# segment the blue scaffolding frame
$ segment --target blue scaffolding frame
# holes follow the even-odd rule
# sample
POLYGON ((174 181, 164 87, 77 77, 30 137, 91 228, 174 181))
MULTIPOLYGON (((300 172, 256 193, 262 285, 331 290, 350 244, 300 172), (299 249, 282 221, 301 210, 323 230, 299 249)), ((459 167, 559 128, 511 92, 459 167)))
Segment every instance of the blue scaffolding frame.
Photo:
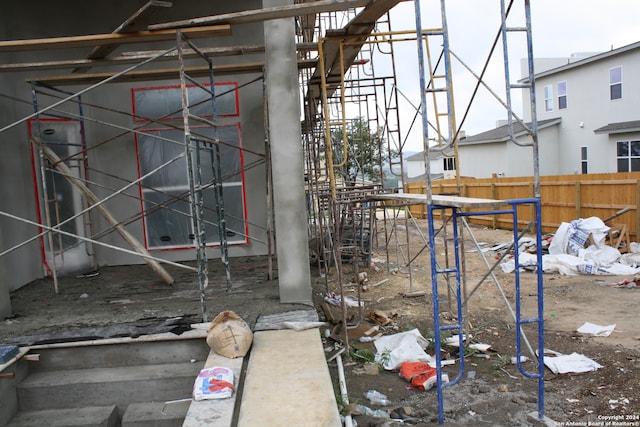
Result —
MULTIPOLYGON (((504 61, 506 102, 500 101, 507 110, 510 141, 520 146, 532 146, 534 178, 534 198, 500 201, 477 199, 474 208, 489 209, 485 211, 462 212, 463 208, 470 207, 463 197, 450 198, 432 195, 429 153, 433 151, 442 152, 453 149, 457 158, 457 135, 453 96, 449 41, 445 7, 446 0, 439 0, 441 15, 441 28, 422 30, 421 0, 414 0, 421 95, 421 105, 426 182, 425 195, 428 217, 428 233, 431 270, 435 354, 437 375, 436 383, 438 404, 439 424, 444 423, 443 387, 458 384, 464 373, 464 309, 467 302, 462 296, 462 252, 459 237, 459 222, 467 216, 498 215, 512 215, 515 270, 515 287, 516 363, 519 371, 527 378, 538 379, 538 419, 544 419, 544 350, 543 289, 541 243, 541 214, 537 127, 530 6, 529 0, 523 0, 526 26, 507 26, 507 18, 515 0, 506 5, 506 0, 500 0, 501 25, 493 47, 501 38, 504 61), (522 318, 520 291, 520 267, 518 248, 519 235, 518 206, 533 205, 535 209, 535 223, 537 291, 537 316, 532 318, 522 318), (511 83, 508 58, 508 35, 514 32, 525 32, 527 41, 528 77, 524 83, 511 83), (460 351, 460 368, 457 376, 444 384, 442 376, 441 335, 444 331, 457 333, 460 351), (443 222, 443 228, 447 226, 447 217, 451 220, 453 231, 453 252, 454 262, 450 264, 448 256, 444 267, 440 267, 437 260, 436 233, 434 223, 436 211, 443 222), (457 305, 456 324, 440 325, 439 293, 440 280, 444 280, 449 287, 449 278, 455 277, 455 294, 457 305), (537 324, 537 372, 528 372, 522 367, 521 354, 521 343, 523 338, 531 350, 521 326, 528 324, 537 324), (441 37, 442 54, 445 86, 435 87, 436 78, 444 77, 434 73, 430 63, 428 74, 425 65, 425 43, 432 36, 441 37), (448 124, 448 135, 442 135, 440 124, 432 125, 428 120, 427 93, 438 93, 445 93, 448 124), (512 111, 511 94, 512 89, 529 89, 532 121, 526 126, 512 111), (516 140, 513 131, 514 118, 527 130, 532 142, 524 144, 516 140), (436 130, 436 145, 430 145, 429 127, 436 130)), ((438 104, 434 101, 436 122, 442 114, 438 113, 438 104)), ((456 173, 459 178, 459 162, 456 161, 456 173)), ((482 73, 478 79, 478 86, 482 81, 482 73)), ((426 55, 430 55, 427 44, 426 55)), ((445 250, 448 239, 444 239, 445 250)))

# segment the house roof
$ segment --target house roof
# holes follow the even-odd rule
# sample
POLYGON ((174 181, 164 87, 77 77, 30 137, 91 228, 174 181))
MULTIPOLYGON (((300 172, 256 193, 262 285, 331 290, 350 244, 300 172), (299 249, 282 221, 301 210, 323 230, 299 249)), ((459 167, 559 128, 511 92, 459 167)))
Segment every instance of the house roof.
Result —
POLYGON ((613 134, 631 132, 636 132, 640 131, 640 120, 636 120, 634 121, 628 121, 624 122, 610 123, 605 126, 594 130, 594 133, 599 134, 613 134))
MULTIPOLYGON (((424 161, 424 152, 420 151, 420 152, 413 154, 412 155, 405 158, 406 161, 424 161)), ((436 160, 441 158, 444 157, 443 153, 440 151, 431 151, 429 155, 430 160, 436 160)))
MULTIPOLYGON (((489 143, 502 142, 510 141, 509 125, 504 125, 479 134, 466 137, 459 141, 459 145, 465 145, 489 143)), ((538 129, 541 129, 560 124, 562 120, 561 118, 555 118, 544 120, 538 122, 538 129)), ((517 137, 525 135, 528 131, 518 122, 513 122, 513 136, 517 137)), ((531 123, 529 122, 525 126, 530 127, 531 123)))
MULTIPOLYGON (((543 77, 574 68, 586 65, 586 64, 598 61, 637 49, 640 49, 640 41, 628 45, 605 52, 600 53, 574 62, 571 62, 565 65, 540 72, 535 74, 536 79, 537 78, 543 77)), ((526 81, 527 79, 520 79, 520 82, 526 81)))

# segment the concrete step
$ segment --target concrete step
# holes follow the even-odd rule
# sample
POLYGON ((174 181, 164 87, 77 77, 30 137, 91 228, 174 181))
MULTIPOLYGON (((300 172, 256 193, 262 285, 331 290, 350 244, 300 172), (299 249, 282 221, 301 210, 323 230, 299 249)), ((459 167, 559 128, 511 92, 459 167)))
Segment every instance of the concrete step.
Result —
POLYGON ((191 401, 181 401, 172 403, 158 402, 146 402, 129 404, 122 418, 122 427, 146 427, 150 426, 159 427, 178 427, 182 426, 190 405, 191 401))
POLYGON ((17 386, 19 407, 19 411, 26 411, 116 404, 123 410, 129 403, 177 400, 190 397, 195 378, 203 366, 204 362, 192 363, 179 363, 133 366, 117 368, 100 368, 32 373, 17 386))
POLYGON ((114 427, 119 425, 118 413, 116 405, 66 409, 53 409, 37 411, 19 412, 7 425, 7 427, 39 427, 43 426, 54 427, 93 427, 97 426, 104 427, 114 427))
POLYGON ((122 343, 117 343, 118 340, 105 340, 101 342, 117 341, 116 343, 105 345, 75 345, 43 347, 31 350, 31 352, 40 354, 40 361, 29 365, 30 372, 47 371, 54 371, 68 369, 86 369, 98 366, 103 368, 155 364, 188 362, 193 359, 204 363, 210 350, 200 333, 193 339, 175 339, 176 335, 170 334, 175 341, 159 341, 147 342, 142 336, 139 341, 122 339, 122 343))

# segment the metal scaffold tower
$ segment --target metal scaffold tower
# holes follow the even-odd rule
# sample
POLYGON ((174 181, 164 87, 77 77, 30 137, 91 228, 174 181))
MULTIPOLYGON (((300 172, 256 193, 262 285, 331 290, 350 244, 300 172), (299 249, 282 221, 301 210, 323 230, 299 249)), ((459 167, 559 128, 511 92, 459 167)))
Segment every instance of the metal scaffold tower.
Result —
MULTIPOLYGON (((426 170, 425 200, 428 216, 428 237, 431 266, 432 294, 439 422, 444 423, 443 387, 453 386, 461 380, 465 369, 463 353, 465 335, 465 311, 471 294, 467 292, 464 273, 464 251, 462 247, 462 233, 464 229, 472 233, 465 220, 466 216, 495 215, 509 215, 512 219, 515 268, 514 275, 514 310, 493 272, 498 263, 491 266, 483 256, 488 272, 474 290, 489 276, 493 278, 515 322, 516 358, 519 371, 526 377, 538 380, 538 419, 544 418, 543 354, 544 350, 542 258, 541 251, 541 230, 536 224, 541 224, 537 139, 529 0, 523 0, 525 25, 512 26, 509 13, 515 1, 511 1, 507 7, 505 0, 500 1, 501 24, 496 41, 502 40, 505 77, 505 101, 501 101, 507 110, 509 127, 513 136, 513 119, 524 125, 512 110, 511 91, 515 89, 529 90, 533 117, 531 126, 525 126, 532 140, 535 188, 535 197, 528 199, 506 200, 472 199, 456 196, 433 194, 429 157, 437 152, 450 151, 453 158, 457 160, 457 137, 451 68, 452 53, 449 41, 445 0, 440 0, 441 24, 438 28, 422 29, 421 0, 415 0, 417 45, 420 74, 422 127, 426 170), (520 290, 520 267, 517 241, 534 225, 537 248, 537 301, 536 314, 531 317, 523 317, 520 290), (512 84, 509 69, 508 36, 515 32, 526 33, 528 77, 525 84, 512 84), (444 333, 457 335, 461 352, 459 373, 447 382, 443 376, 441 353, 441 339, 444 333), (441 325, 440 290, 444 288, 455 295, 455 324, 441 325), (535 211, 535 223, 530 225, 521 233, 517 209, 531 205, 535 211), (536 372, 527 372, 521 364, 522 344, 523 342, 537 363, 536 372), (533 326, 537 345, 534 351, 523 330, 528 326, 533 326), (432 60, 433 54, 430 42, 435 37, 441 49, 435 66, 432 60), (452 239, 438 239, 439 233, 445 233, 448 228, 452 234, 452 239), (431 132, 435 132, 435 138, 430 138, 431 132), (440 220, 441 226, 436 226, 436 220, 440 220), (440 101, 437 95, 444 95, 440 101)), ((480 74, 477 85, 483 84, 480 74)), ((459 166, 456 171, 459 178, 459 166)))

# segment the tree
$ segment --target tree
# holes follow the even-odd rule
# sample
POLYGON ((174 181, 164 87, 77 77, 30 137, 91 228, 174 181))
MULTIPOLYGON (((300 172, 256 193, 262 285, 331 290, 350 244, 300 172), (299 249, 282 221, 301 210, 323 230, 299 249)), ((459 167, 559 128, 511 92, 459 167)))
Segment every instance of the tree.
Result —
POLYGON ((372 132, 367 121, 362 116, 348 122, 346 128, 346 148, 347 160, 343 160, 345 156, 344 138, 342 128, 337 128, 331 131, 334 164, 339 166, 335 168, 336 174, 342 177, 346 185, 353 186, 359 180, 366 180, 377 183, 382 181, 380 168, 384 153, 383 148, 384 139, 381 129, 372 132))

